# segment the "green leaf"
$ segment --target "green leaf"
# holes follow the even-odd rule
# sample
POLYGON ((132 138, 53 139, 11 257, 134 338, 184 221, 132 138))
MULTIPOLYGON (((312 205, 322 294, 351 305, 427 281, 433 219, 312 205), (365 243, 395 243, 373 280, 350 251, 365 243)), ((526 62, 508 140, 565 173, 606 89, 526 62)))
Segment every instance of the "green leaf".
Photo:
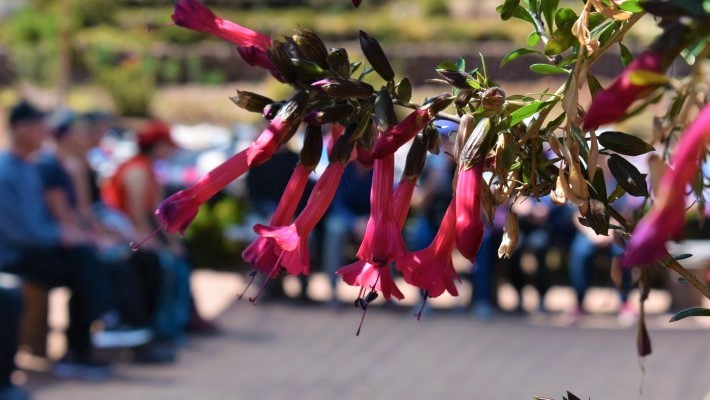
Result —
POLYGON ((617 185, 610 195, 609 195, 607 199, 607 203, 612 203, 621 197, 626 193, 624 189, 619 185, 617 183, 617 185))
POLYGON ((622 63, 624 67, 627 67, 632 60, 633 60, 633 56, 629 50, 623 43, 619 42, 621 59, 622 63))
POLYGON ((638 1, 634 0, 628 0, 626 1, 625 1, 619 5, 619 9, 629 12, 636 13, 644 12, 645 10, 640 6, 638 1))
POLYGON ((540 35, 536 32, 531 32, 527 39, 527 45, 530 47, 532 47, 536 45, 541 39, 540 35))
POLYGON ((640 197, 649 197, 645 176, 640 173, 635 166, 625 159, 618 155, 612 154, 607 159, 607 164, 610 171, 620 186, 622 186, 627 193, 633 196, 640 197))
POLYGON ((541 0, 540 5, 541 10, 544 16, 549 32, 553 32, 554 28, 553 26, 555 13, 559 4, 559 0, 541 0))
POLYGON ((515 125, 538 112, 542 108, 547 104, 547 102, 539 101, 535 101, 511 113, 511 121, 510 125, 511 127, 515 125))
POLYGON ((710 309, 703 308, 697 307, 689 308, 679 312, 672 317, 669 322, 675 322, 688 317, 695 317, 702 316, 706 317, 710 316, 710 309))
POLYGON ((534 26, 536 26, 535 22, 533 18, 530 14, 528 10, 527 10, 521 6, 517 6, 519 7, 516 7, 513 13, 513 17, 526 21, 530 23, 534 26))
POLYGON ((444 61, 439 64, 436 68, 436 69, 445 70, 458 71, 459 69, 457 64, 453 62, 449 61, 444 61))
POLYGON ((519 6, 520 0, 505 0, 504 4, 495 9, 500 13, 502 20, 507 20, 511 18, 514 14, 516 10, 519 6))
POLYGON ((627 133, 616 131, 605 131, 598 136, 598 141, 605 149, 610 150, 623 155, 634 156, 642 155, 654 150, 654 147, 645 141, 633 135, 627 133))
POLYGON ((473 79, 474 78, 470 78, 466 80, 466 83, 474 89, 482 89, 482 87, 477 80, 473 79))
POLYGON ((594 97, 594 96, 598 91, 603 89, 603 88, 600 83, 594 75, 590 73, 587 73, 586 78, 587 78, 587 82, 591 96, 594 97))
POLYGON ((558 29, 570 29, 571 27, 578 18, 577 14, 573 10, 569 8, 565 7, 566 8, 561 8, 556 12, 555 17, 555 23, 558 29))
POLYGON ((630 82, 634 85, 639 86, 658 86, 667 84, 670 80, 662 73, 645 70, 632 71, 628 76, 630 82))
POLYGON ((543 54, 538 51, 534 49, 526 48, 520 48, 515 50, 514 50, 506 55, 503 59, 500 64, 500 66, 503 66, 512 61, 523 55, 536 53, 539 54, 543 54))
POLYGON ((590 196, 588 200, 588 206, 584 215, 589 225, 595 232, 598 235, 608 236, 609 224, 609 214, 608 207, 606 203, 607 198, 603 170, 599 167, 595 173, 593 181, 591 185, 590 196))
POLYGON ((455 65, 457 66, 457 70, 461 72, 465 72, 466 67, 466 63, 464 58, 460 57, 458 58, 457 59, 455 65))
POLYGON ((567 70, 553 65, 547 64, 534 64, 530 66, 530 70, 537 73, 542 74, 558 74, 563 73, 567 74, 570 72, 567 70))
POLYGON ((396 89, 396 94, 398 98, 404 102, 408 102, 411 98, 412 94, 412 85, 409 79, 405 77, 397 84, 396 89))
POLYGON ((599 36, 599 41, 601 45, 604 45, 608 41, 611 36, 621 25, 620 23, 615 21, 605 28, 599 36))

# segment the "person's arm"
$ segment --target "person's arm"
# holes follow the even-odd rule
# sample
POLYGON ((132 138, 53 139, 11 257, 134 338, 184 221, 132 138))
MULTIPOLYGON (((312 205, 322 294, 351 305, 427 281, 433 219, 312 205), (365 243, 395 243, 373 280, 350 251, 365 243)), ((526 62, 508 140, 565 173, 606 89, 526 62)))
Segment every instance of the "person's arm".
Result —
POLYGON ((76 211, 82 218, 93 225, 95 223, 93 213, 91 207, 91 192, 89 182, 88 167, 82 160, 76 159, 68 159, 64 164, 66 170, 70 178, 76 194, 76 211))
POLYGON ((152 231, 153 227, 149 219, 146 210, 146 194, 148 190, 155 190, 150 185, 150 181, 148 173, 142 169, 138 168, 131 168, 126 170, 122 178, 122 185, 126 188, 125 193, 126 198, 124 200, 127 207, 128 216, 135 226, 139 234, 146 235, 152 231))
POLYGON ((16 182, 12 184, 3 181, 0 185, 0 235, 6 242, 20 247, 31 246, 52 246, 62 244, 62 231, 59 224, 47 218, 42 211, 42 207, 38 206, 37 202, 41 202, 42 198, 27 192, 24 182, 16 182))

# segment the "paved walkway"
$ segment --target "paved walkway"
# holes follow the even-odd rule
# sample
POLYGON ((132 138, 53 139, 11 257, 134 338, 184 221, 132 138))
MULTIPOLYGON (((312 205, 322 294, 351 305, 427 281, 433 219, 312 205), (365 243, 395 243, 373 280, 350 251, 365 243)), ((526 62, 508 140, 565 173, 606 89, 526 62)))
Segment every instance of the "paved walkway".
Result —
MULTIPOLYGON (((104 383, 59 382, 42 373, 30 373, 28 386, 38 400, 241 399, 450 399, 529 399, 538 394, 560 400, 567 389, 584 399, 710 399, 710 330, 691 322, 670 328, 665 315, 652 318, 650 328, 655 353, 643 361, 644 374, 635 353, 635 329, 619 327, 614 316, 591 316, 574 326, 561 327, 559 316, 529 318, 502 316, 487 322, 475 321, 467 315, 445 312, 434 313, 419 322, 400 308, 378 307, 369 311, 360 338, 354 335, 361 314, 351 305, 337 310, 321 307, 301 307, 268 303, 255 307, 244 301, 227 306, 218 318, 224 334, 211 338, 194 338, 185 346, 177 363, 169 366, 117 365, 114 379, 104 383)), ((213 280, 211 298, 233 298, 234 288, 226 279, 213 280)), ((201 304, 215 312, 229 304, 215 300, 208 304, 204 292, 197 294, 201 304)))

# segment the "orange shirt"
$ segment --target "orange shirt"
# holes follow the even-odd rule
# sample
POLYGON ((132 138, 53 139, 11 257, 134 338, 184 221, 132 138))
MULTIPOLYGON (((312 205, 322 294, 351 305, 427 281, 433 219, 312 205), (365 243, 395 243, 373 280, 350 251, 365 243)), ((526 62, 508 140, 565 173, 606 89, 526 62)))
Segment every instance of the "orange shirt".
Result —
POLYGON ((150 215, 154 212, 158 199, 158 182, 152 168, 152 162, 149 157, 142 155, 136 155, 119 166, 114 174, 106 183, 102 189, 102 197, 105 203, 109 206, 130 215, 128 201, 130 188, 127 187, 124 182, 124 177, 127 171, 136 168, 141 169, 146 171, 149 180, 148 189, 144 195, 144 200, 146 215, 150 215))

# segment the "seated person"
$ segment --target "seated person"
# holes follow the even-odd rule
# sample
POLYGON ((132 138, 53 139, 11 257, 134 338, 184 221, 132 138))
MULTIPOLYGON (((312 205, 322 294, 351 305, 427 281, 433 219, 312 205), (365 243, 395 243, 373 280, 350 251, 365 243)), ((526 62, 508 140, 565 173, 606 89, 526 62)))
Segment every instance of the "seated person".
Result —
MULTIPOLYGON (((102 322, 107 328, 119 323, 113 302, 108 273, 84 233, 69 225, 63 225, 50 217, 43 196, 43 186, 35 161, 37 150, 41 147, 46 131, 43 114, 25 101, 11 109, 9 121, 11 145, 9 151, 0 153, 0 244, 0 265, 5 271, 19 275, 26 280, 48 288, 67 286, 72 292, 69 308, 70 324, 67 330, 67 355, 53 366, 53 372, 60 377, 72 377, 96 380, 108 377, 110 373, 108 365, 94 362, 91 339, 91 327, 94 322, 102 322)), ((145 342, 146 338, 139 332, 127 331, 113 336, 115 345, 133 345, 145 342)))

